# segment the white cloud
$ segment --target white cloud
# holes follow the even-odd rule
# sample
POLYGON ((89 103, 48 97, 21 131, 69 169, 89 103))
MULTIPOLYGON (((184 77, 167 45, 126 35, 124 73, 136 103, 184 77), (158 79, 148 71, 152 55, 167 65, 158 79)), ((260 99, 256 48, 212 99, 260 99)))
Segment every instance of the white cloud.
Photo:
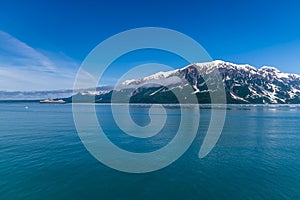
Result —
POLYGON ((0 30, 0 90, 14 91, 37 90, 48 90, 59 89, 72 88, 76 73, 79 67, 78 63, 72 59, 61 53, 52 53, 35 49, 27 44, 0 30))

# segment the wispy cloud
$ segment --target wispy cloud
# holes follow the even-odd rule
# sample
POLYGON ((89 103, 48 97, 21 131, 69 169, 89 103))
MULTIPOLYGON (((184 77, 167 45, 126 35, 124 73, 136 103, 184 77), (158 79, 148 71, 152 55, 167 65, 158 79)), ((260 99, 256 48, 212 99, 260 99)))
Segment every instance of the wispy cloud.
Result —
POLYGON ((72 88, 76 73, 79 67, 79 63, 61 53, 55 53, 38 50, 12 36, 5 32, 0 30, 0 90, 16 91, 25 90, 29 91, 32 90, 48 90, 68 88, 72 88))

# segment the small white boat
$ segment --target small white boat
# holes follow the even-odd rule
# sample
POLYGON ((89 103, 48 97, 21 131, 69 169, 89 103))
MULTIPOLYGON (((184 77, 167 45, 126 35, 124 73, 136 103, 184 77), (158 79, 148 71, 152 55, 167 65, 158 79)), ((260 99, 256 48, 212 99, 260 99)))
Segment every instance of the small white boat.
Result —
POLYGON ((59 104, 63 104, 67 103, 67 102, 61 99, 59 100, 54 100, 49 98, 45 100, 41 100, 40 103, 48 103, 59 104))

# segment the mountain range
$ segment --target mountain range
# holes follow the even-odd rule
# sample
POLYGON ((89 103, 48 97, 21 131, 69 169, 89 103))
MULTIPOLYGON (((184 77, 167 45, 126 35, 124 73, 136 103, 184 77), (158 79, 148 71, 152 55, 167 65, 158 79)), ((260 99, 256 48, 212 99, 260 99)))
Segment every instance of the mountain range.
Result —
POLYGON ((68 102, 86 102, 107 103, 111 102, 120 103, 126 102, 135 103, 194 103, 192 96, 196 96, 197 103, 211 103, 211 95, 225 88, 226 99, 227 103, 234 104, 300 104, 300 75, 284 73, 273 67, 265 66, 260 68, 256 68, 247 64, 243 65, 217 60, 211 62, 191 64, 183 68, 165 72, 159 72, 150 76, 134 80, 127 80, 113 89, 110 89, 80 92, 68 98, 63 99, 68 102), (212 72, 218 69, 222 85, 216 85, 216 74, 212 72), (173 94, 179 94, 185 98, 179 99, 173 94))

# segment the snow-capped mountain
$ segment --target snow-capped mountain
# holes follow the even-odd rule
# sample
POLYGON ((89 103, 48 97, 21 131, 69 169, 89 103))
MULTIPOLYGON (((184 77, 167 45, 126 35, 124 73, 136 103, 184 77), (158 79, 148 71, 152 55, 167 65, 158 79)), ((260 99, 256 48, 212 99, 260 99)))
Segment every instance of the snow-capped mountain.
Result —
POLYGON ((50 98, 63 98, 68 97, 73 94, 73 90, 71 89, 64 89, 66 90, 61 90, 43 91, 0 91, 0 101, 11 100, 21 100, 19 101, 26 100, 38 100, 50 98))
POLYGON ((260 104, 269 103, 273 104, 300 103, 300 76, 295 74, 290 74, 284 73, 273 67, 264 66, 259 69, 249 65, 240 65, 217 60, 205 63, 195 63, 180 69, 164 72, 160 72, 147 77, 135 80, 127 80, 120 85, 113 91, 100 94, 95 96, 95 102, 110 102, 112 93, 114 92, 119 97, 117 101, 122 102, 122 99, 130 98, 130 102, 139 103, 179 103, 173 92, 175 91, 185 94, 186 103, 189 103, 189 96, 196 95, 199 103, 210 103, 210 93, 214 92, 207 88, 214 88, 214 90, 225 88, 227 100, 227 103, 253 103, 260 104), (223 85, 213 86, 215 77, 214 70, 216 69, 220 72, 223 85), (187 85, 191 85, 194 91, 188 91, 187 85))

